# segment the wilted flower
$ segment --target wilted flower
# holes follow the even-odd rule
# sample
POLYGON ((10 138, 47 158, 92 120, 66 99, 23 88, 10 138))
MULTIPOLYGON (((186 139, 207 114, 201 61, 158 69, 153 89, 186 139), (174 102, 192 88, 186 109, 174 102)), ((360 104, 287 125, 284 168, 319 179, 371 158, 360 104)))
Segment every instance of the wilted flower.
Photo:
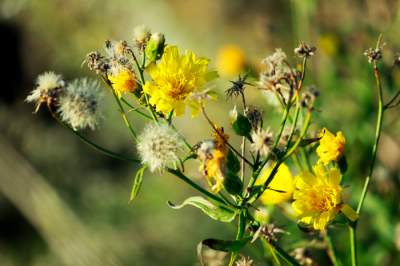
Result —
POLYGON ((200 105, 198 101, 188 96, 194 93, 202 90, 202 88, 207 82, 216 77, 216 73, 208 70, 208 59, 203 58, 199 58, 192 52, 186 51, 185 55, 180 55, 177 46, 169 46, 165 48, 164 55, 158 64, 148 68, 148 72, 153 80, 145 83, 143 91, 150 95, 150 104, 155 105, 157 111, 168 115, 173 109, 175 115, 179 116, 184 114, 187 105, 190 107, 193 115, 199 111, 200 105))
POLYGON ((345 138, 342 132, 340 131, 336 133, 336 136, 327 129, 325 128, 320 131, 319 135, 320 139, 320 144, 316 150, 316 152, 319 157, 320 158, 318 162, 320 162, 326 165, 331 161, 337 161, 341 158, 344 153, 345 149, 345 138))
POLYGON ((300 173, 295 179, 295 185, 296 189, 293 196, 294 201, 292 206, 296 213, 300 222, 301 223, 312 226, 316 230, 324 230, 329 223, 335 218, 339 211, 342 211, 349 219, 353 221, 357 219, 357 215, 354 210, 352 210, 350 206, 342 203, 342 188, 340 184, 341 176, 340 169, 334 168, 326 169, 322 164, 317 164, 314 168, 314 173, 306 171, 300 173))
POLYGON ((246 63, 246 58, 244 53, 241 48, 235 45, 228 45, 221 48, 218 52, 216 62, 217 69, 219 73, 223 76, 234 76, 240 74, 245 69, 246 63))
POLYGON ((382 57, 382 47, 377 47, 379 48, 368 48, 364 53, 365 56, 367 56, 369 64, 375 61, 379 61, 382 57))
POLYGON ((252 131, 251 135, 252 143, 251 142, 250 148, 253 152, 257 152, 258 153, 262 156, 268 156, 271 151, 272 141, 272 133, 269 129, 265 130, 261 128, 252 131))
POLYGON ((142 51, 150 38, 151 34, 150 31, 147 26, 143 25, 139 25, 134 28, 134 41, 137 47, 142 51))
POLYGON ((171 165, 175 166, 179 161, 178 153, 182 149, 183 145, 182 141, 178 133, 165 124, 160 125, 151 123, 146 126, 141 134, 139 135, 138 140, 137 149, 140 156, 143 164, 147 164, 152 172, 161 171, 167 167, 171 165))
POLYGON ((207 140, 202 142, 197 152, 198 158, 203 162, 200 166, 200 170, 206 178, 207 177, 213 191, 217 193, 223 188, 223 186, 226 174, 226 160, 228 151, 226 145, 226 141, 228 137, 224 132, 222 128, 219 128, 219 134, 215 134, 215 138, 212 140, 207 140))
POLYGON ((55 102, 62 92, 65 85, 64 81, 62 80, 62 76, 54 73, 55 72, 46 72, 38 76, 36 83, 36 88, 32 90, 30 94, 27 96, 26 101, 29 102, 35 102, 36 104, 35 113, 39 110, 41 104, 46 103, 47 105, 51 105, 55 103, 55 102))
MULTIPOLYGON (((294 182, 293 177, 290 170, 286 164, 282 163, 279 167, 277 172, 268 187, 260 197, 263 204, 278 204, 290 200, 292 196, 294 189, 294 182)), ((272 163, 274 164, 269 165, 267 169, 263 171, 263 172, 257 180, 256 184, 261 185, 265 183, 267 179, 270 175, 276 163, 272 163)))
POLYGON ((95 129, 101 116, 99 108, 99 102, 102 96, 100 89, 99 81, 93 80, 89 80, 85 78, 77 79, 68 84, 64 94, 60 98, 58 111, 62 120, 70 125, 75 130, 88 128, 95 129))

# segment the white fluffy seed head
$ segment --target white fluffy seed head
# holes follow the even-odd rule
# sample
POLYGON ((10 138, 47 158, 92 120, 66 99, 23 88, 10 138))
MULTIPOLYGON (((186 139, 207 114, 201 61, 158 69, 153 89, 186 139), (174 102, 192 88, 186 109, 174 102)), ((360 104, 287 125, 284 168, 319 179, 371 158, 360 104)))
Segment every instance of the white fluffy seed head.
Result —
POLYGON ((179 135, 172 129, 168 125, 164 124, 160 125, 154 124, 148 124, 138 138, 138 143, 137 148, 143 164, 147 164, 149 168, 152 172, 158 171, 160 172, 168 166, 172 165, 176 166, 179 161, 178 153, 182 149, 183 145, 182 141, 179 135))
POLYGON ((47 100, 47 98, 51 98, 56 96, 57 95, 52 95, 52 93, 63 88, 65 84, 62 78, 62 76, 50 71, 51 72, 46 72, 42 74, 37 77, 36 86, 27 97, 26 100, 28 102, 35 102, 38 104, 47 100))
POLYGON ((265 130, 261 128, 251 132, 251 135, 252 141, 250 148, 253 152, 258 152, 260 155, 265 157, 268 156, 271 151, 272 139, 273 134, 272 133, 269 129, 265 130))
POLYGON ((101 117, 99 106, 102 97, 99 82, 95 80, 90 80, 86 78, 77 79, 69 83, 64 94, 60 98, 58 111, 62 120, 70 125, 74 130, 89 128, 94 130, 97 126, 101 117))

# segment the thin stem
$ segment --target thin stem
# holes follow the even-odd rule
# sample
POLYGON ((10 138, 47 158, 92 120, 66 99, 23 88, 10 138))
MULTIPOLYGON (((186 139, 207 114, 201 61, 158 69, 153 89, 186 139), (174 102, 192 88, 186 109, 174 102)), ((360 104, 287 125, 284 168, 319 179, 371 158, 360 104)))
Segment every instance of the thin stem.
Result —
POLYGON ((152 117, 139 110, 137 107, 135 107, 128 102, 125 98, 121 98, 121 101, 130 108, 132 109, 127 111, 133 111, 139 114, 148 119, 152 119, 152 117))
POLYGON ((396 93, 388 103, 384 105, 384 109, 388 109, 394 107, 396 107, 400 102, 399 100, 397 103, 393 104, 400 95, 400 90, 396 92, 396 93))
POLYGON ((125 125, 129 130, 135 142, 137 142, 137 135, 130 123, 127 116, 124 108, 121 103, 121 102, 113 89, 111 87, 112 92, 117 103, 123 120, 125 125))
POLYGON ((269 241, 270 244, 281 257, 282 258, 290 265, 295 266, 300 266, 300 264, 291 256, 284 250, 282 249, 276 241, 272 240, 269 241))
MULTIPOLYGON (((208 191, 197 184, 190 179, 186 176, 179 170, 168 168, 167 171, 172 174, 174 175, 189 185, 196 190, 213 200, 217 202, 226 206, 227 204, 224 200, 208 191)), ((232 204, 230 204, 234 206, 231 207, 238 207, 232 204)))
POLYGON ((328 232, 329 231, 325 231, 324 233, 324 237, 327 245, 327 251, 330 258, 334 266, 338 266, 339 265, 338 262, 332 240, 328 232))
POLYGON ((222 140, 223 139, 226 145, 240 158, 244 160, 247 164, 253 168, 254 167, 252 163, 243 156, 242 156, 240 152, 235 149, 225 138, 219 131, 211 120, 208 116, 203 106, 201 106, 201 108, 203 115, 207 121, 213 129, 219 136, 222 140))
POLYGON ((383 101, 383 91, 378 67, 375 61, 374 63, 374 76, 376 81, 376 85, 378 90, 378 112, 376 126, 375 136, 375 140, 372 151, 372 156, 368 175, 364 182, 364 186, 362 191, 357 209, 357 213, 359 214, 362 208, 369 186, 371 178, 373 174, 376 158, 378 147, 382 129, 384 108, 383 101))
POLYGON ((273 260, 277 266, 281 266, 281 264, 278 257, 277 258, 277 254, 275 250, 269 242, 263 238, 262 237, 261 241, 265 249, 268 249, 271 254, 273 258, 273 260))
MULTIPOLYGON (((236 237, 236 240, 239 240, 243 238, 245 231, 247 216, 246 218, 246 213, 245 211, 241 211, 238 221, 238 229, 236 237)), ((238 254, 238 252, 232 252, 231 255, 230 259, 229 266, 233 266, 238 254)))
POLYGON ((356 266, 358 265, 357 254, 356 236, 356 225, 349 225, 349 234, 350 240, 351 258, 351 264, 352 266, 356 266))
POLYGON ((51 109, 49 106, 49 110, 53 118, 61 125, 69 130, 78 137, 79 137, 81 141, 88 145, 99 152, 115 159, 116 159, 129 162, 140 163, 140 160, 131 157, 127 157, 116 153, 104 148, 97 144, 93 142, 87 138, 79 132, 75 130, 65 123, 58 118, 51 109))

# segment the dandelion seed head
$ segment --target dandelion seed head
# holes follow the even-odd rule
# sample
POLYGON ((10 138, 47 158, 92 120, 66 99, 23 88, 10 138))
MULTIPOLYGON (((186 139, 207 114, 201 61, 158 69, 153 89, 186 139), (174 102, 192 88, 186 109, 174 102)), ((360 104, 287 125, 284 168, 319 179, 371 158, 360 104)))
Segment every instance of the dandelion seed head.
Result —
POLYGON ((271 151, 272 139, 273 134, 272 133, 269 129, 265 130, 261 128, 252 131, 251 136, 253 142, 251 143, 250 148, 253 152, 257 152, 262 156, 268 156, 271 151))
POLYGON ((85 78, 77 79, 68 84, 64 95, 60 98, 58 111, 62 120, 70 125, 74 130, 89 128, 93 130, 97 127, 101 116, 99 109, 99 103, 102 97, 102 93, 100 91, 100 86, 98 81, 85 78))
POLYGON ((168 166, 172 165, 176 166, 179 161, 178 153, 183 148, 183 143, 177 132, 176 132, 167 125, 148 124, 138 138, 138 143, 137 148, 143 164, 147 164, 152 172, 158 171, 160 172, 168 166))
POLYGON ((36 112, 42 103, 52 104, 57 98, 62 91, 65 85, 64 80, 63 82, 62 76, 50 71, 51 72, 46 72, 38 76, 36 83, 37 85, 26 98, 26 102, 36 102, 37 105, 36 112))

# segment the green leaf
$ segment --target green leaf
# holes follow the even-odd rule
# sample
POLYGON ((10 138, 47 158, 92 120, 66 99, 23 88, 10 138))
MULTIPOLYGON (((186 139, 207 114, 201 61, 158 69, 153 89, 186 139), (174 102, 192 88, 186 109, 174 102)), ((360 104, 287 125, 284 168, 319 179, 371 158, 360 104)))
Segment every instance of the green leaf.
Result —
POLYGON ((240 240, 225 240, 211 239, 206 239, 201 242, 203 245, 207 246, 212 249, 221 251, 230 252, 237 252, 241 250, 251 239, 251 237, 247 237, 240 240))
POLYGON ((146 168, 146 166, 144 166, 137 170, 134 180, 134 182, 133 184, 131 193, 129 203, 130 203, 135 199, 138 194, 141 187, 142 183, 143 176, 146 168))
POLYGON ((252 128, 250 123, 247 117, 243 116, 242 114, 238 114, 237 119, 233 122, 232 126, 235 133, 241 136, 246 136, 244 137, 250 138, 250 132, 252 128))
POLYGON ((211 218, 222 222, 230 222, 234 219, 237 214, 234 210, 221 206, 217 206, 213 204, 209 201, 199 196, 195 196, 187 199, 181 204, 180 205, 176 205, 168 201, 168 204, 171 208, 176 209, 180 209, 185 206, 187 205, 191 205, 197 208, 198 208, 206 214, 211 218))
POLYGON ((227 166, 228 170, 232 172, 233 173, 238 173, 240 170, 240 162, 234 153, 230 150, 229 149, 227 156, 227 166))
POLYGON ((243 184, 239 177, 234 173, 228 170, 226 175, 224 179, 224 186, 225 188, 230 194, 235 195, 240 195, 242 191, 243 187, 243 184))

